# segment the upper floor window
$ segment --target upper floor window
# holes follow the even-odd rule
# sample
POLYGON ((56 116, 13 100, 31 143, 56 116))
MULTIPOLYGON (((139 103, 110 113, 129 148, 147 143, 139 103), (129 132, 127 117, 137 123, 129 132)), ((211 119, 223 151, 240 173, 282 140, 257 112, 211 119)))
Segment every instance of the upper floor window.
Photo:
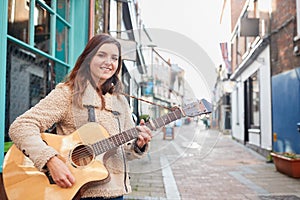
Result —
POLYGON ((58 1, 50 0, 18 0, 20 1, 10 0, 8 4, 8 35, 15 39, 21 43, 25 43, 32 47, 48 54, 64 62, 68 62, 69 40, 68 41, 69 30, 71 26, 69 23, 70 15, 70 4, 69 0, 56 0, 58 1))

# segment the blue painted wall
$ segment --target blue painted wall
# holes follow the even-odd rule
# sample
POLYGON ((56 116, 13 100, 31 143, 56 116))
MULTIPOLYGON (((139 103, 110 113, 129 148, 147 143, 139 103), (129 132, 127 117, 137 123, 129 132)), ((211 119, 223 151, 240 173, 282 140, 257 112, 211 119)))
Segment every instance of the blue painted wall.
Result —
POLYGON ((278 152, 292 152, 300 154, 300 134, 297 130, 297 123, 300 122, 300 67, 293 70, 272 77, 272 106, 273 128, 273 137, 275 133, 273 141, 273 151, 278 152), (275 139, 277 134, 277 140, 275 139))
POLYGON ((89 29, 88 31, 89 13, 89 1, 83 0, 74 0, 70 2, 71 4, 71 23, 73 27, 73 29, 70 33, 70 37, 71 43, 69 49, 69 53, 71 69, 70 70, 73 68, 76 61, 79 56, 82 52, 86 45, 88 41, 88 35, 89 29))
MULTIPOLYGON (((0 116, 0 174, 2 171, 2 165, 4 157, 4 146, 5 116, 5 102, 6 82, 6 50, 7 42, 6 38, 7 30, 7 9, 5 9, 1 11, 0 18, 0 68, 0 111, 1 109, 0 116)), ((0 8, 7 8, 8 4, 8 1, 0 1, 0 8)))

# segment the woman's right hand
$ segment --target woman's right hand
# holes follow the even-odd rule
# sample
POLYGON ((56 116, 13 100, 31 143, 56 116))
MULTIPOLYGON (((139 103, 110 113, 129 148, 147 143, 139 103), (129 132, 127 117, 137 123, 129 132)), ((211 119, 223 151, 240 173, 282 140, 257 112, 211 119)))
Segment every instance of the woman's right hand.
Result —
POLYGON ((47 167, 49 170, 50 174, 52 177, 52 178, 57 185, 63 188, 67 188, 72 187, 72 186, 75 182, 75 178, 70 171, 64 162, 56 156, 53 156, 47 163, 47 167))

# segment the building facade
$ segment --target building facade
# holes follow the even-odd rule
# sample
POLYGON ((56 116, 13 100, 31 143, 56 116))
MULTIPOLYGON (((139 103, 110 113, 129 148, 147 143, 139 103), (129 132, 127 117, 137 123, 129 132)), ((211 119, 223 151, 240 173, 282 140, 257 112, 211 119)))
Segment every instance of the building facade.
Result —
POLYGON ((5 134, 1 142, 1 154, 3 157, 3 140, 8 141, 9 139, 7 134, 9 126, 16 117, 21 114, 34 105, 54 88, 55 84, 63 80, 63 78, 72 67, 77 57, 84 47, 88 40, 88 27, 89 15, 88 10, 89 2, 83 1, 42 1, 12 0, 10 1, 1 1, 2 14, 1 23, 1 67, 1 92, 1 104, 3 112, 0 119, 1 125, 1 132, 5 134), (82 41, 77 39, 82 37, 82 41), (81 13, 76 16, 75 13, 81 13), (84 9, 79 12, 83 7, 84 9))
MULTIPOLYGON (((131 94, 139 95, 139 84, 131 76, 128 69, 137 68, 140 74, 144 73, 141 56, 137 48, 138 44, 136 34, 133 30, 138 29, 139 19, 137 2, 102 0, 11 0, 0 2, 1 11, 0 28, 0 57, 1 63, 0 74, 0 104, 1 108, 0 125, 1 132, 0 139, 0 199, 6 199, 5 193, 2 182, 2 166, 5 153, 11 144, 8 134, 9 127, 16 117, 23 113, 44 97, 60 82, 64 80, 64 78, 73 67, 78 57, 91 37, 96 34, 101 33, 108 33, 115 37, 121 42, 123 55, 123 62, 121 79, 124 84, 126 93, 131 94)), ((137 101, 128 99, 134 111, 138 111, 137 101)))
POLYGON ((245 0, 243 1, 237 0, 226 1, 230 3, 232 32, 230 41, 231 53, 231 68, 232 72, 229 77, 235 86, 231 93, 231 116, 232 136, 243 143, 265 155, 271 151, 282 152, 289 152, 300 153, 300 135, 297 129, 297 124, 300 120, 299 67, 300 60, 299 53, 299 24, 300 18, 299 11, 300 1, 296 0, 285 1, 283 0, 245 0))
POLYGON ((288 1, 278 0, 272 2, 272 9, 273 7, 271 26, 270 51, 271 61, 270 61, 272 68, 271 72, 272 94, 272 106, 273 150, 277 152, 287 152, 300 153, 300 139, 299 128, 297 131, 297 125, 300 121, 300 55, 299 51, 300 45, 300 1, 298 0, 288 1), (284 15, 281 13, 287 13, 284 15))

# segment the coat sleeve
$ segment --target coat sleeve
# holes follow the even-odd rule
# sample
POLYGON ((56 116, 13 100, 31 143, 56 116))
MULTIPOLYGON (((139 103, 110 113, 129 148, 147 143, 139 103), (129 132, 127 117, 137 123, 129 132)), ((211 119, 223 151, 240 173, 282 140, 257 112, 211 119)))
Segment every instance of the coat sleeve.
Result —
MULTIPOLYGON (((138 159, 143 157, 148 153, 150 145, 150 143, 148 143, 145 147, 142 152, 138 150, 137 146, 136 145, 135 140, 133 140, 124 145, 125 152, 126 154, 127 160, 131 160, 138 159)), ((123 98, 122 99, 122 104, 124 104, 125 111, 124 130, 128 130, 135 127, 135 125, 132 118, 131 111, 131 110, 125 97, 123 98)))
POLYGON ((49 128, 55 123, 60 121, 64 116, 68 109, 70 105, 71 97, 70 99, 71 93, 70 89, 62 84, 59 84, 55 89, 51 91, 48 95, 37 104, 33 107, 17 118, 11 125, 9 129, 9 135, 12 140, 17 147, 27 156, 31 159, 35 166, 40 170, 44 167, 47 161, 52 157, 58 154, 58 152, 44 142, 42 140, 40 132, 43 132, 49 128))

